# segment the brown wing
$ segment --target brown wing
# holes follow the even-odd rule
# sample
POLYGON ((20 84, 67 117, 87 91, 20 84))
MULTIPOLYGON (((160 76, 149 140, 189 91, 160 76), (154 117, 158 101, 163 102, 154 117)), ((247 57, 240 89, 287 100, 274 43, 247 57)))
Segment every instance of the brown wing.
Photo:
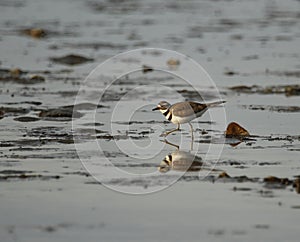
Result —
POLYGON ((206 111, 207 107, 207 105, 194 102, 179 102, 181 103, 177 103, 171 106, 170 108, 172 111, 173 115, 180 117, 190 116, 193 115, 197 116, 202 114, 202 113, 206 111))

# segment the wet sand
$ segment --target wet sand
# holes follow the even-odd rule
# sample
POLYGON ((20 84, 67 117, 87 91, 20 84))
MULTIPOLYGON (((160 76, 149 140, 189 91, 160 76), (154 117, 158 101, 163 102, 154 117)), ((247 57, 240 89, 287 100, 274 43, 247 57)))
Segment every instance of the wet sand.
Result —
MULTIPOLYGON (((141 1, 129 0, 118 3, 106 1, 29 1, 1 1, 0 6, 0 128, 1 132, 0 145, 0 241, 9 241, 199 241, 298 241, 299 201, 299 168, 300 135, 299 120, 300 116, 299 95, 299 1, 294 0, 284 1, 169 1, 163 4, 158 1, 141 1), (114 164, 121 169, 142 174, 156 171, 165 157, 172 154, 176 149, 161 142, 161 138, 157 136, 157 145, 163 147, 160 156, 144 161, 129 158, 114 148, 114 142, 125 143, 131 140, 142 146, 147 144, 149 137, 157 133, 156 124, 170 130, 174 126, 165 121, 161 114, 150 111, 157 97, 169 100, 175 100, 171 92, 138 92, 125 102, 130 105, 142 96, 150 106, 142 108, 130 123, 122 120, 113 124, 118 132, 110 132, 108 118, 119 97, 134 87, 150 83, 166 83, 188 99, 198 99, 197 93, 173 76, 155 71, 141 59, 125 59, 124 64, 138 63, 142 70, 120 79, 106 94, 98 105, 92 102, 80 103, 73 111, 76 95, 84 79, 99 63, 121 52, 144 47, 155 47, 175 50, 192 57, 206 69, 218 87, 222 98, 227 101, 225 108, 227 123, 238 122, 250 132, 251 136, 241 142, 225 138, 216 120, 209 120, 212 114, 208 113, 192 123, 197 126, 194 144, 200 148, 197 156, 215 169, 209 176, 199 176, 199 164, 170 187, 159 192, 142 196, 126 195, 110 190, 93 179, 80 162, 74 143, 74 131, 80 148, 88 147, 95 138, 99 141, 114 164), (219 160, 205 159, 205 152, 209 146, 218 147, 224 143, 224 148, 219 160), (87 118, 95 108, 97 112, 96 125, 87 118), (75 131, 72 127, 73 120, 78 120, 79 125, 75 131), (130 125, 130 132, 126 134, 125 125, 130 125)), ((122 188, 135 189, 145 192, 155 186, 167 184, 185 165, 179 163, 158 176, 144 180, 109 180, 108 184, 116 184, 122 188)), ((184 125, 182 133, 185 141, 183 150, 189 152, 190 133, 188 125, 184 125)), ((97 90, 104 90, 108 80, 104 77, 97 82, 97 90)), ((217 97, 207 89, 203 95, 209 100, 217 97)), ((169 141, 179 144, 179 134, 169 136, 169 141)), ((160 52, 152 52, 153 58, 159 56, 160 52)), ((170 59, 161 55, 164 64, 170 59)), ((144 155, 150 155, 154 150, 147 150, 144 155)), ((218 107, 211 112, 221 112, 218 107)), ((129 154, 134 154, 135 150, 129 149, 129 154)))

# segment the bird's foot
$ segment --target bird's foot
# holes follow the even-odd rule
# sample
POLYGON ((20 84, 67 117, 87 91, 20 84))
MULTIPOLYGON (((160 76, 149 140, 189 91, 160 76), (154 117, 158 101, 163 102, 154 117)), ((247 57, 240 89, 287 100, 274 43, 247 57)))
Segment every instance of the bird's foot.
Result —
POLYGON ((179 129, 174 129, 176 130, 172 130, 164 133, 159 136, 161 137, 165 137, 172 133, 176 132, 177 131, 182 131, 179 129))
POLYGON ((162 137, 167 137, 168 133, 163 133, 159 136, 162 137))

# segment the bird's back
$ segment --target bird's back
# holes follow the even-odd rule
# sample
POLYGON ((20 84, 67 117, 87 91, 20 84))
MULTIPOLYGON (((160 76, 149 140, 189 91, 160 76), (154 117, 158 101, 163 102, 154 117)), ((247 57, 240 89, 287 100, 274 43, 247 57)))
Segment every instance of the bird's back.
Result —
POLYGON ((186 101, 187 102, 182 102, 173 104, 170 108, 170 111, 171 109, 173 115, 179 117, 184 117, 191 116, 200 117, 207 109, 207 105, 205 104, 198 103, 194 102, 190 102, 186 101))

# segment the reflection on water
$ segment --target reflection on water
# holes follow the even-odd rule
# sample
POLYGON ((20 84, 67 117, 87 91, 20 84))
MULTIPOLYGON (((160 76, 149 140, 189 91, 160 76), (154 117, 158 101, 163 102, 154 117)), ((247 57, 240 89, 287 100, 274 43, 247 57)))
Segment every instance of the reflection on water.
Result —
POLYGON ((299 194, 300 194, 300 178, 297 178, 294 182, 293 187, 294 187, 296 192, 299 194))
POLYGON ((190 151, 186 151, 180 150, 180 146, 170 142, 169 141, 165 139, 163 142, 167 144, 176 148, 176 151, 174 151, 165 156, 165 157, 161 162, 158 168, 159 172, 165 173, 171 170, 175 171, 188 172, 197 172, 202 170, 211 171, 221 171, 219 170, 213 169, 209 164, 205 163, 202 159, 197 153, 193 153, 191 152, 193 148, 193 139, 191 140, 190 151))
POLYGON ((189 152, 177 150, 167 155, 160 164, 159 168, 158 169, 160 172, 165 173, 171 170, 181 171, 186 172, 192 172, 199 171, 202 169, 209 169, 209 166, 208 166, 203 162, 201 157, 195 155, 189 152))

